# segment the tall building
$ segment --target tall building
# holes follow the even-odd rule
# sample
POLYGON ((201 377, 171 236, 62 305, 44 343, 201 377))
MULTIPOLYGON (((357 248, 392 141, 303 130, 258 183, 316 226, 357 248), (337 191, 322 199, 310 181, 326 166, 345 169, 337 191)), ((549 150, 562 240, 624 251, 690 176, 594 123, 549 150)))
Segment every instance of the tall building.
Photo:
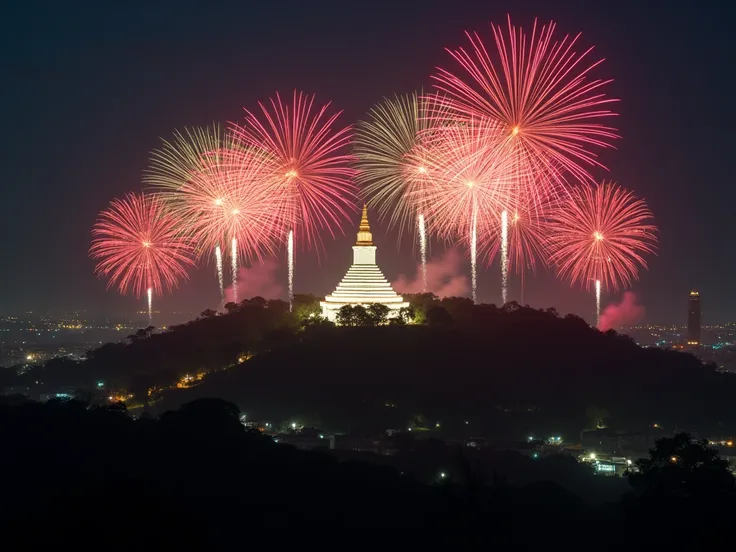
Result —
POLYGON ((688 326, 687 341, 688 345, 701 345, 701 309, 700 296, 698 291, 691 291, 688 300, 688 326))
POLYGON ((372 241, 372 236, 367 215, 367 209, 364 205, 356 243, 353 247, 353 263, 340 283, 332 294, 325 297, 325 300, 320 303, 323 316, 332 321, 336 321, 337 313, 342 306, 349 305, 368 305, 372 303, 382 303, 390 308, 389 318, 396 317, 400 309, 409 306, 393 289, 382 273, 376 262, 376 247, 372 241))

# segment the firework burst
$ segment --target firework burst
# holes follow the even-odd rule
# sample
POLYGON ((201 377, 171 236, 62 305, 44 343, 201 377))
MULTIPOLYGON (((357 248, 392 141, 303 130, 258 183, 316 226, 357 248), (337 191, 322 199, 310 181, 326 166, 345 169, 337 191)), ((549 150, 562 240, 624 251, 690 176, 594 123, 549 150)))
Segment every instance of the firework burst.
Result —
POLYGON ((195 242, 198 256, 208 256, 215 251, 221 296, 223 292, 223 251, 230 252, 234 287, 237 283, 237 271, 240 257, 252 262, 276 251, 278 237, 283 230, 283 222, 279 217, 280 211, 274 208, 273 197, 271 193, 270 169, 274 161, 265 151, 243 143, 224 132, 217 126, 191 129, 176 133, 171 141, 164 140, 162 148, 152 153, 151 165, 145 177, 146 183, 158 191, 172 212, 184 221, 195 242))
MULTIPOLYGON (((350 127, 335 128, 340 112, 328 115, 330 104, 316 106, 314 97, 294 90, 292 102, 284 103, 278 93, 266 103, 259 103, 260 113, 246 111, 244 125, 231 124, 232 136, 248 147, 265 153, 268 162, 264 179, 268 183, 269 207, 286 226, 281 239, 291 240, 289 270, 293 276, 293 241, 298 240, 308 247, 320 245, 319 230, 326 230, 334 237, 334 230, 351 217, 349 213, 355 209, 355 187, 351 180, 354 172, 350 165, 353 157, 342 152, 349 143, 351 138, 350 127)), ((290 284, 289 296, 293 298, 293 289, 290 284)))
POLYGON ((550 262, 555 266, 558 276, 572 285, 579 285, 587 290, 598 285, 616 292, 620 286, 628 287, 638 276, 639 267, 647 268, 645 256, 656 252, 657 236, 651 212, 644 201, 613 183, 605 183, 575 187, 569 193, 569 197, 563 199, 550 211, 547 242, 550 252, 550 262))
POLYGON ((470 48, 447 49, 462 70, 457 75, 439 67, 435 76, 436 86, 446 94, 451 109, 465 116, 487 116, 499 121, 526 177, 517 177, 516 184, 521 195, 537 195, 541 189, 565 184, 558 178, 560 168, 582 182, 593 182, 588 169, 600 165, 591 149, 610 147, 611 141, 618 138, 616 130, 600 121, 614 115, 608 106, 617 100, 605 97, 604 89, 612 80, 593 79, 589 75, 604 60, 590 61, 592 47, 580 52, 575 50, 580 35, 555 38, 555 22, 540 26, 535 19, 530 36, 511 24, 509 17, 507 33, 499 26, 491 24, 494 40, 489 48, 477 33, 466 33, 470 48))
POLYGON ((122 295, 131 291, 137 298, 146 293, 149 303, 149 318, 151 315, 151 302, 153 294, 160 295, 165 287, 169 292, 178 285, 179 281, 188 277, 187 268, 193 266, 191 241, 183 234, 180 221, 165 209, 163 204, 157 196, 138 194, 129 194, 123 198, 112 201, 109 208, 101 213, 92 231, 93 238, 89 255, 96 261, 95 274, 108 278, 108 287, 117 286, 122 295))
POLYGON ((477 298, 477 258, 478 238, 488 234, 487 228, 493 225, 508 200, 507 192, 512 182, 513 169, 512 160, 504 146, 504 136, 500 125, 489 119, 472 119, 464 123, 449 124, 431 131, 431 136, 417 154, 433 174, 432 183, 416 200, 423 212, 429 213, 430 229, 441 238, 447 240, 460 239, 467 242, 470 248, 474 302, 477 298))
POLYGON ((282 218, 298 230, 297 235, 308 246, 317 245, 319 241, 319 230, 327 230, 334 236, 334 229, 350 218, 350 213, 355 210, 355 187, 351 180, 355 172, 350 166, 353 157, 341 152, 351 140, 350 127, 334 128, 341 111, 328 116, 330 104, 315 106, 315 97, 294 91, 292 103, 284 103, 278 93, 266 103, 259 103, 261 114, 246 110, 244 125, 231 124, 231 132, 242 144, 264 152, 269 160, 266 168, 271 186, 269 192, 273 197, 271 205, 283 213, 282 218))

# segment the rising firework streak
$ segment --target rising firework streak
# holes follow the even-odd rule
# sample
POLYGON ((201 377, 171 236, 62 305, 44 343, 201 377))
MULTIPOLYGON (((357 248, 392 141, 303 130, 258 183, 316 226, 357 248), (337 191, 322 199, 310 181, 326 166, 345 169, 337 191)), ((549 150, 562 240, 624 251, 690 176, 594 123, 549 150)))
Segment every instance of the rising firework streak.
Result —
POLYGON ((93 239, 89 254, 97 261, 95 273, 108 279, 108 287, 117 286, 121 294, 131 292, 137 297, 147 294, 150 315, 152 315, 152 294, 160 295, 164 289, 173 290, 181 280, 188 278, 187 269, 193 265, 191 244, 189 238, 181 232, 181 223, 176 217, 165 209, 163 203, 156 196, 140 194, 129 194, 122 199, 112 201, 109 208, 101 213, 92 231, 93 239))

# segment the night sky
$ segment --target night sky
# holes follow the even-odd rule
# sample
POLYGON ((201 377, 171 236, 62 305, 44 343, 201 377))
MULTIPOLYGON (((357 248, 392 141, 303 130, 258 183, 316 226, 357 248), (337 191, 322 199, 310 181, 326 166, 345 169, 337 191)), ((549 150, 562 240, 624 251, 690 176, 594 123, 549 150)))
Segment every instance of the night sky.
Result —
MULTIPOLYGON (((736 196, 732 167, 736 110, 734 103, 734 9, 721 2, 564 1, 514 2, 465 1, 327 2, 319 1, 131 2, 115 7, 103 2, 38 2, 31 0, 5 5, 0 13, 0 109, 3 124, 0 175, 4 192, 0 206, 3 269, 0 273, 0 314, 86 309, 94 313, 133 311, 138 305, 133 297, 121 298, 93 276, 93 264, 87 256, 91 228, 98 212, 113 198, 141 187, 141 176, 152 150, 176 128, 242 119, 242 108, 281 90, 303 89, 343 110, 344 123, 355 122, 383 96, 431 87, 430 75, 436 65, 455 67, 443 47, 464 44, 463 30, 476 30, 489 37, 489 22, 504 23, 508 12, 515 24, 529 27, 535 18, 556 20, 559 33, 582 33, 582 45, 595 45, 597 56, 607 59, 595 76, 615 78, 608 94, 622 99, 616 123, 623 138, 600 158, 610 169, 595 176, 611 178, 647 199, 660 230, 660 252, 633 288, 647 311, 646 321, 685 323, 687 294, 692 287, 702 292, 704 324, 736 320, 733 213, 736 196)), ((330 293, 349 266, 358 217, 338 240, 325 239, 325 251, 297 254, 296 292, 330 293)), ((534 305, 591 317, 593 296, 559 283, 547 272, 527 280, 525 300, 534 305)), ((184 286, 158 303, 163 310, 202 310, 219 302, 214 268, 199 268, 184 286)), ((415 270, 415 252, 408 241, 397 251, 395 237, 373 222, 379 264, 389 279, 415 270)), ((497 263, 479 275, 480 300, 497 303, 500 289, 497 263)), ((282 257, 277 276, 285 287, 285 263, 282 257)), ((518 281, 512 280, 511 298, 518 299, 518 281)), ((443 249, 435 244, 431 254, 439 256, 443 249)))

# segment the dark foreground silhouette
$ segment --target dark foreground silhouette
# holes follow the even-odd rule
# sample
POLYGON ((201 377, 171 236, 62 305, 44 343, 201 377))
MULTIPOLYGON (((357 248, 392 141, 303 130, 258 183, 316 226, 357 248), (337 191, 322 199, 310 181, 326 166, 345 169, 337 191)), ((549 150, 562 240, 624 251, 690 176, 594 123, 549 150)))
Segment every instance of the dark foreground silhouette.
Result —
MULTIPOLYGON (((562 469, 541 469, 538 480, 520 487, 508 484, 500 472, 490 478, 460 454, 454 477, 431 484, 419 482, 413 474, 363 461, 341 461, 324 452, 302 452, 242 427, 236 406, 219 400, 200 400, 157 418, 133 420, 121 406, 91 407, 77 401, 42 403, 6 400, 0 407, 1 460, 4 474, 1 524, 4 542, 20 543, 25 548, 71 539, 80 546, 155 548, 196 547, 213 551, 242 545, 279 534, 252 532, 264 528, 300 528, 311 534, 342 528, 421 528, 451 532, 453 542, 462 546, 482 541, 532 545, 544 535, 538 532, 607 522, 610 537, 596 549, 613 549, 625 540, 660 531, 663 518, 670 524, 688 521, 690 528, 703 527, 734 515, 734 480, 724 463, 703 444, 683 435, 661 441, 649 460, 640 462, 641 473, 632 479, 633 491, 620 503, 593 507, 551 480, 578 465, 568 458, 562 469)), ((432 458, 432 451, 424 450, 421 457, 432 458)), ((417 538, 440 534, 422 532, 417 538)))

